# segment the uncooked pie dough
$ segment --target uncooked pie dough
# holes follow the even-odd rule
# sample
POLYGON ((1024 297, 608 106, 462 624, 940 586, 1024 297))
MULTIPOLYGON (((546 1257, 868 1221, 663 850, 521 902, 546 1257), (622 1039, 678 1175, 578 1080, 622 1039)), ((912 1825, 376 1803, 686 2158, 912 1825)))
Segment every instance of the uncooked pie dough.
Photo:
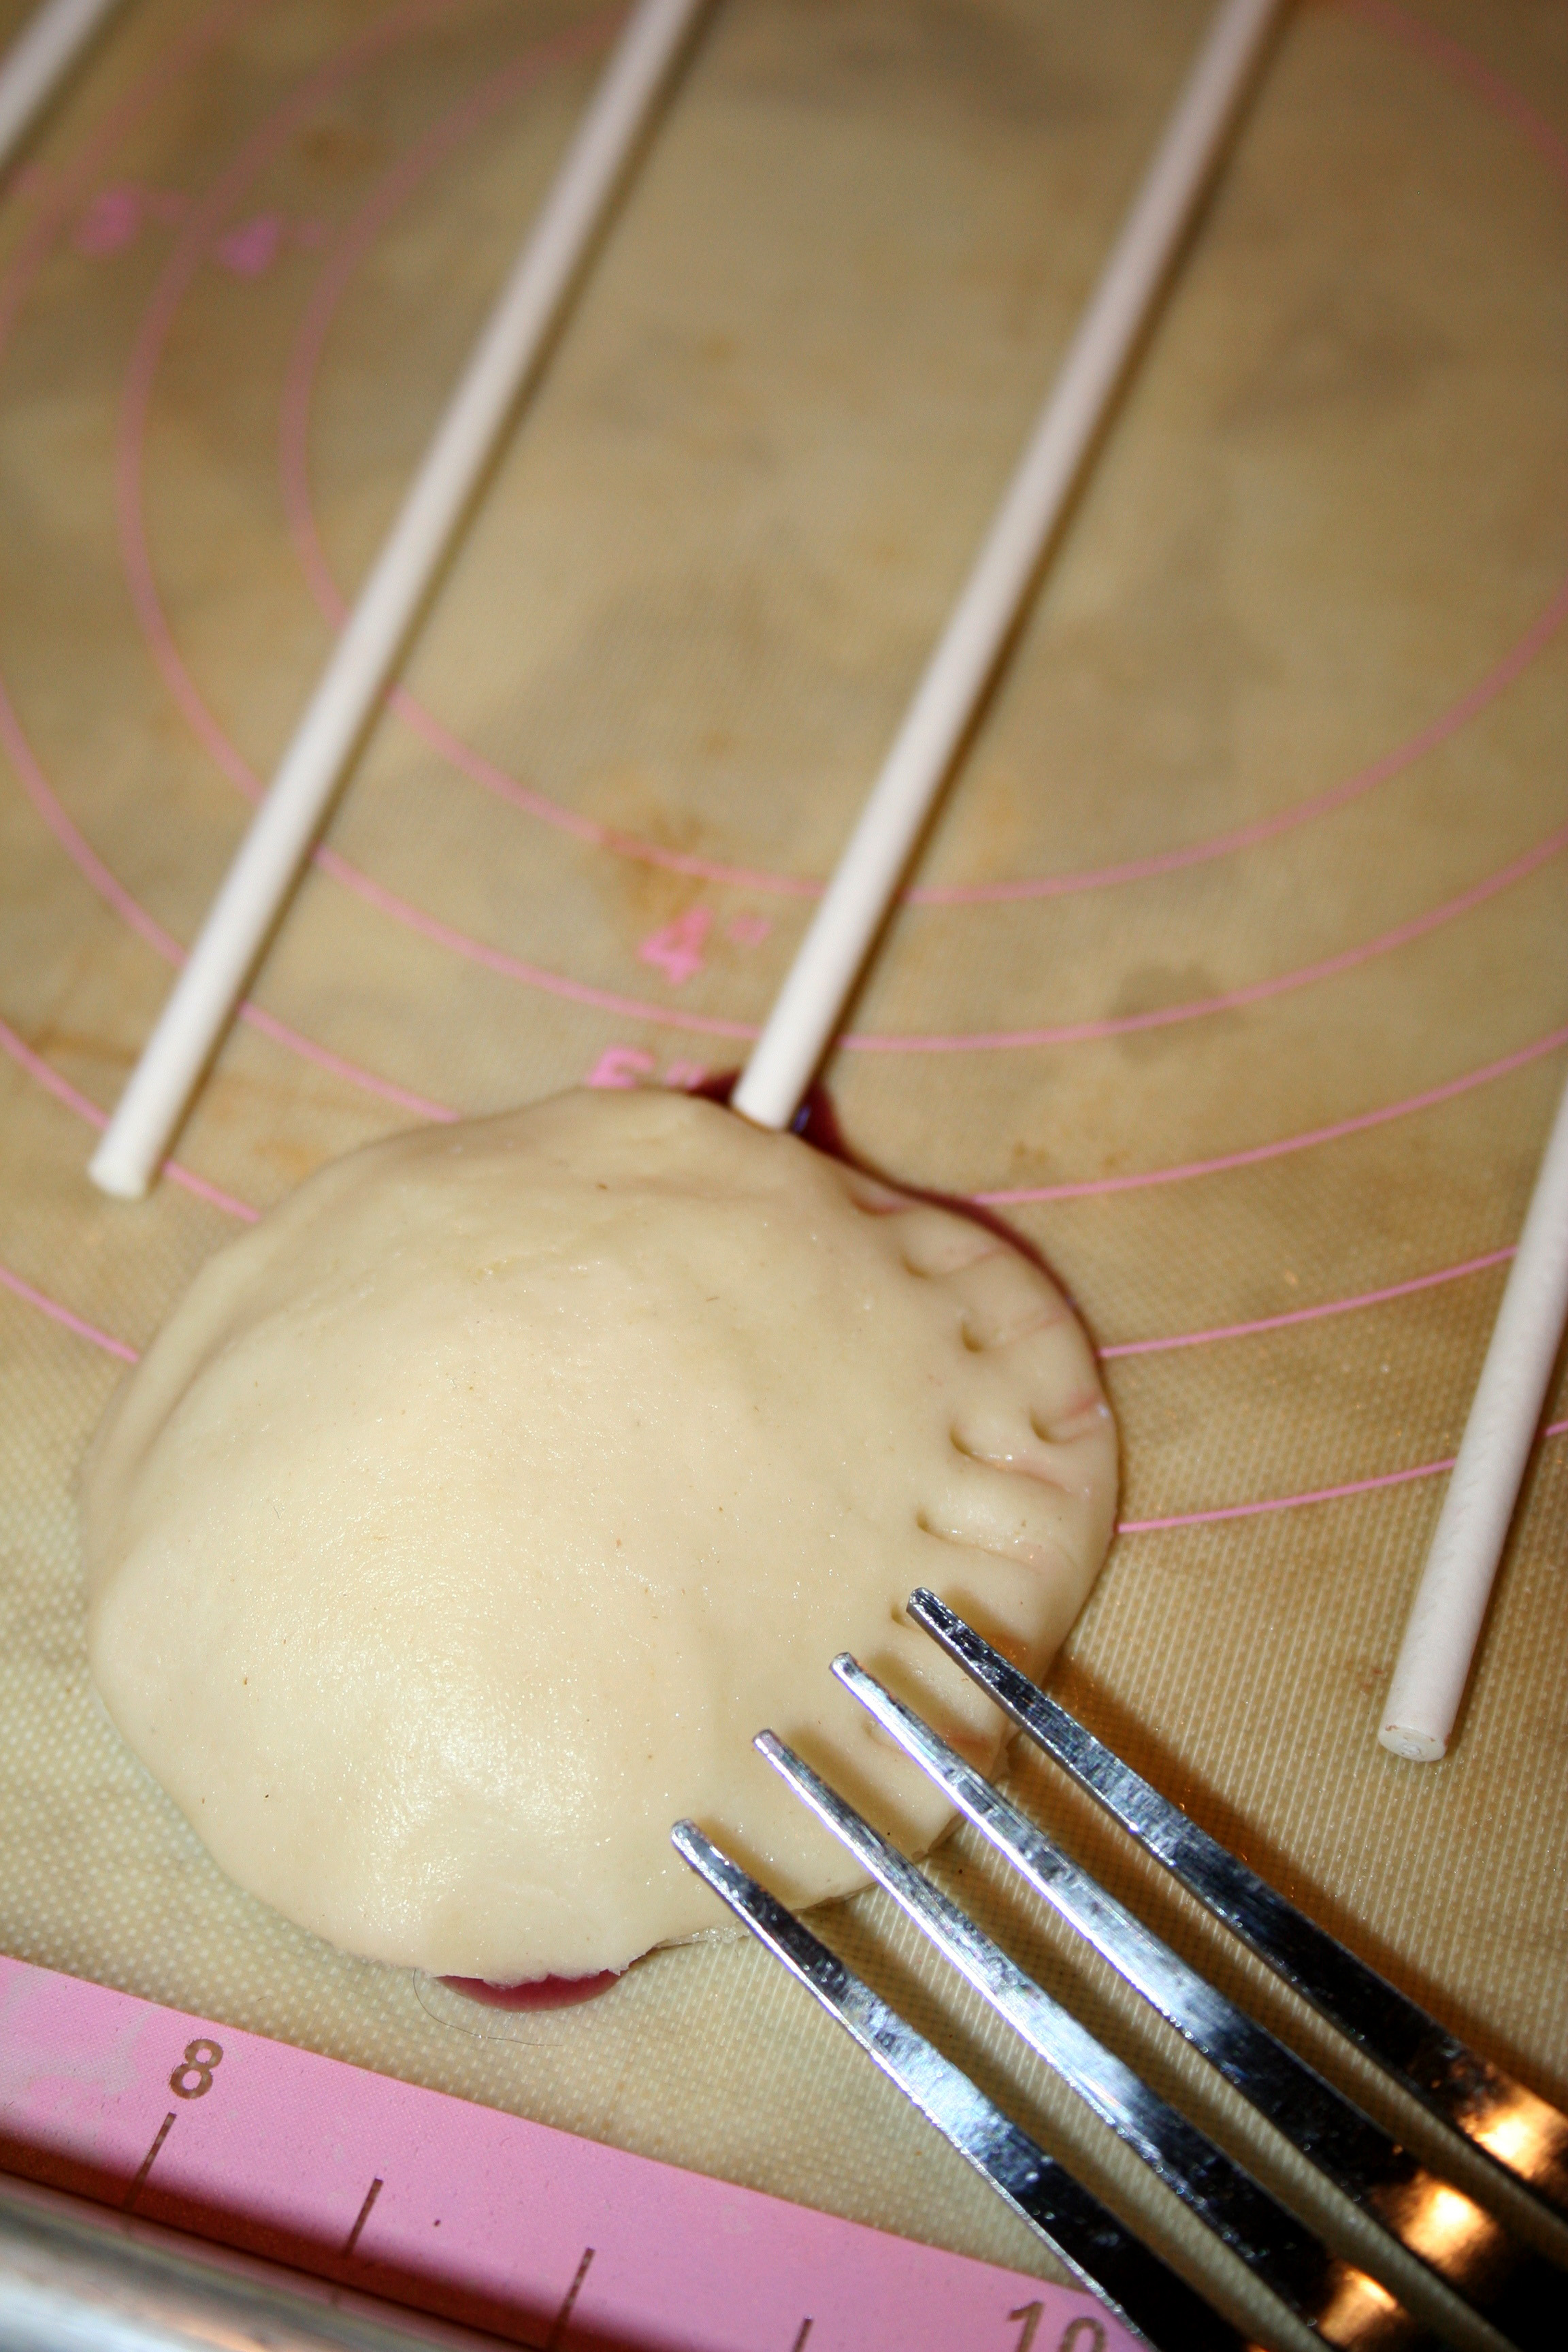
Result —
POLYGON ((774 1728, 912 1851, 942 1833, 946 1809, 828 1675, 831 1657, 847 1648, 988 1766, 1000 1747, 1000 1718, 902 1613, 910 1589, 928 1582, 1036 1670, 1049 1657, 1085 1598, 1110 1538, 1115 1438, 1086 1340, 1056 1289, 1032 1262, 975 1223, 897 1194, 807 1148, 699 1100, 656 1092, 569 1094, 510 1115, 395 1138, 330 1165, 204 1269, 110 1410, 84 1482, 92 1674, 122 1734, 235 1880, 335 1945, 378 1960, 500 1981, 601 1971, 718 1922, 721 1907, 669 1846, 670 1823, 689 1814, 796 1906, 857 1885, 855 1867, 751 1748, 757 1729, 774 1728))

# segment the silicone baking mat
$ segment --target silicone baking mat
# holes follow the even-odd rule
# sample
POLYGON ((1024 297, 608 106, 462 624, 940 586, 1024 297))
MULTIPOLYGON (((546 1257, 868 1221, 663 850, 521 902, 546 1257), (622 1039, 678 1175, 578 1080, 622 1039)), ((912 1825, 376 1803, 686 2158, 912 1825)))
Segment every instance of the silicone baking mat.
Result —
MULTIPOLYGON (((48 1968, 1019 2269, 1047 2267, 1029 2237, 906 2111, 805 1999, 745 1943, 658 1955, 576 2011, 519 2019, 352 1961, 237 1894, 117 1744, 83 1667, 71 1482, 109 1391, 203 1258, 322 1159, 411 1120, 484 1111, 582 1082, 685 1084, 735 1066, 781 974, 938 628, 1205 19, 1189 0, 729 0, 714 11, 179 1148, 180 1170, 136 1208, 109 1204, 82 1173, 121 1085, 618 20, 569 4, 132 0, 0 205, 0 1344, 6 1465, 0 1943, 48 1968)), ((1044 1250, 1079 1303, 1104 1355, 1124 1440, 1123 1526, 1055 1689, 1221 1835, 1528 2081, 1568 2096, 1563 1561, 1568 1448, 1543 1436, 1453 1754, 1404 1766, 1374 1744, 1381 1695, 1565 1063, 1568 44, 1555 6, 1298 7, 827 1076, 852 1148, 897 1177, 981 1198, 1044 1250)), ((826 1932, 1010 2105, 1185 2244, 1181 2225, 868 1898, 826 1932)), ((1250 2143, 1233 2112, 958 1840, 940 1863, 967 1900, 1221 2132, 1250 2143)), ((1067 1801, 1045 1768, 1018 1767, 1031 1802, 1190 1950, 1205 1934, 1067 1801)))

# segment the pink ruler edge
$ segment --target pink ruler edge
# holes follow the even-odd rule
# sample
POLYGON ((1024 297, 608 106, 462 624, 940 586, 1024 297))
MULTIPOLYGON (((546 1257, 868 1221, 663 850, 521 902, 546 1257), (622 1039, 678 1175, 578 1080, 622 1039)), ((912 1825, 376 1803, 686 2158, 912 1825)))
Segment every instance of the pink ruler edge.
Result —
POLYGON ((1089 2296, 645 2158, 0 1955, 0 2167, 349 2284, 533 2344, 623 2347, 634 2352, 1016 2352, 1026 2341, 1038 2352, 1132 2352, 1134 2339, 1089 2296))

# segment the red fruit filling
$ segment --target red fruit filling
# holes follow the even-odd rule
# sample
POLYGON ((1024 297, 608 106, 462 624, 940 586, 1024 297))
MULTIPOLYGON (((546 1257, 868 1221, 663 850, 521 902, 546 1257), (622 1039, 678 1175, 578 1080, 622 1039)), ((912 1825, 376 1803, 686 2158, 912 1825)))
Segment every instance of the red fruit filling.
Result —
POLYGON ((604 1993, 619 1980, 616 1971, 604 1971, 578 1978, 548 1976, 539 1979, 509 1985, 492 1983, 484 1979, 450 1976, 440 1978, 441 1982, 465 1997, 488 2006, 514 2011, 546 2010, 577 2004, 604 1993))

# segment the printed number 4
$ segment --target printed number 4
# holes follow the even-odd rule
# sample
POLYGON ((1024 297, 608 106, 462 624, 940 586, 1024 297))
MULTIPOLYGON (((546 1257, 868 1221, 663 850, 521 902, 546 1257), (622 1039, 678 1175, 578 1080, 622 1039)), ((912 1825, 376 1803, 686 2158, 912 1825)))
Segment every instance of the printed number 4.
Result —
POLYGON ((196 2039, 186 2045, 183 2063, 173 2071, 169 2079, 169 2087, 175 2095, 185 2100, 201 2098, 213 2087, 214 2070, 223 2059, 222 2046, 211 2039, 196 2039))
POLYGON ((710 908, 696 906, 650 935, 637 949, 638 960, 663 971, 669 982, 679 988, 703 968, 705 949, 713 919, 710 908))

